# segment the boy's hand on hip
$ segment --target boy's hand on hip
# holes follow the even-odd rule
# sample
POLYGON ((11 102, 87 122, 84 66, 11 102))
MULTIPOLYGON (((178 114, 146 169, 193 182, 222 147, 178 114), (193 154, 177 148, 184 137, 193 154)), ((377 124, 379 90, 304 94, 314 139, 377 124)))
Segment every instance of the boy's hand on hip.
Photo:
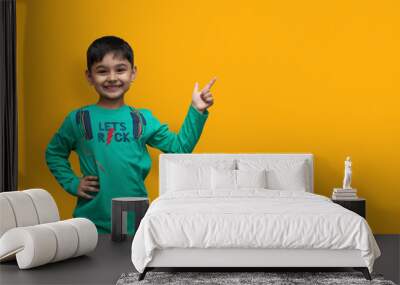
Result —
POLYGON ((211 106, 214 102, 212 95, 210 91, 211 88, 214 84, 216 80, 215 76, 204 88, 199 91, 198 89, 199 87, 197 81, 195 84, 192 97, 192 104, 198 111, 202 112, 211 106))
POLYGON ((80 181, 78 188, 77 195, 80 197, 87 199, 93 199, 93 196, 87 193, 95 193, 99 192, 99 186, 98 177, 94 176, 84 176, 80 181))

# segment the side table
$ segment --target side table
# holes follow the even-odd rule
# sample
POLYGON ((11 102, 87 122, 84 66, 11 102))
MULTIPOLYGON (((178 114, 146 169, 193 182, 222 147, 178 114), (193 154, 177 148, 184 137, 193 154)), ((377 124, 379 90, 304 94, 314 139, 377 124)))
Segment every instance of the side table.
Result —
POLYGON ((140 197, 122 197, 112 199, 112 214, 111 218, 112 230, 111 237, 112 241, 122 241, 126 239, 127 233, 127 212, 132 210, 135 214, 135 230, 137 230, 139 226, 141 220, 144 216, 149 206, 149 202, 148 198, 140 197))
POLYGON ((353 200, 337 199, 332 199, 333 202, 338 204, 345 208, 350 210, 356 213, 364 218, 366 218, 366 200, 363 198, 358 198, 353 200))

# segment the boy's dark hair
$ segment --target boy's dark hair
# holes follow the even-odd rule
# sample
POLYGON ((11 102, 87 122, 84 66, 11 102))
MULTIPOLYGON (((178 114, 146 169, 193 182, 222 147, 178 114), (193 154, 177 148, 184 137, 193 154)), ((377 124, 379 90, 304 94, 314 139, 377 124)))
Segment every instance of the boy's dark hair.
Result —
POLYGON ((131 47, 127 42, 120 38, 115 36, 106 36, 99 38, 92 42, 87 51, 87 68, 90 73, 91 67, 97 62, 101 61, 107 53, 112 52, 117 55, 127 60, 131 63, 132 69, 134 65, 134 56, 133 51, 131 47))

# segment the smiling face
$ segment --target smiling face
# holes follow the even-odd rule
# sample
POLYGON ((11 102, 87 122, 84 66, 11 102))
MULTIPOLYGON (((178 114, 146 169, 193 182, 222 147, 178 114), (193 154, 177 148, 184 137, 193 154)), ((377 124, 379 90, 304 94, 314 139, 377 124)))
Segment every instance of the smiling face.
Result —
POLYGON ((136 67, 132 67, 129 61, 111 52, 105 55, 102 60, 92 65, 90 71, 86 71, 86 75, 89 82, 96 90, 103 100, 116 101, 123 99, 123 95, 128 91, 131 83, 134 79, 136 74, 136 67))

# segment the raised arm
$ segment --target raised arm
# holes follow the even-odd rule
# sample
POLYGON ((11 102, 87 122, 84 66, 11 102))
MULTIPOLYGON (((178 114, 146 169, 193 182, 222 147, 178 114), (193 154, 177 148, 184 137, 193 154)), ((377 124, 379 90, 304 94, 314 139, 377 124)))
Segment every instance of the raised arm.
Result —
POLYGON ((146 143, 151 146, 157 148, 166 153, 191 153, 198 141, 202 132, 205 123, 208 117, 209 113, 207 109, 213 104, 213 99, 210 90, 216 80, 214 77, 200 92, 198 89, 198 83, 195 84, 192 97, 192 103, 181 127, 178 134, 170 131, 167 124, 161 124, 157 118, 150 113, 149 116, 150 122, 149 126, 152 130, 152 133, 146 143))

